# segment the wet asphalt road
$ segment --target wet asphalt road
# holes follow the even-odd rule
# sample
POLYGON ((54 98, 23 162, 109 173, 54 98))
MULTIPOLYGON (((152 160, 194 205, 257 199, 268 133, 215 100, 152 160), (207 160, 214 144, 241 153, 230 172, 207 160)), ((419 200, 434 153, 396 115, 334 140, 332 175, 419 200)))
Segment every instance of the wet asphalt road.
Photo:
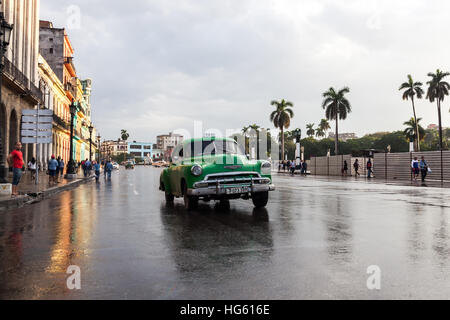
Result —
POLYGON ((184 210, 181 200, 176 200, 174 206, 166 206, 163 194, 158 191, 159 168, 137 167, 134 171, 122 169, 114 174, 111 182, 91 183, 31 206, 11 211, 0 211, 0 299, 313 299, 371 299, 450 298, 450 189, 388 185, 351 179, 343 181, 327 178, 274 176, 277 191, 272 193, 267 210, 254 211, 251 201, 232 200, 230 211, 222 211, 211 203, 201 203, 198 211, 189 213, 184 210), (72 264, 81 268, 81 290, 71 290, 66 287, 67 269, 72 264), (367 267, 376 264, 381 270, 381 290, 367 290, 367 267))

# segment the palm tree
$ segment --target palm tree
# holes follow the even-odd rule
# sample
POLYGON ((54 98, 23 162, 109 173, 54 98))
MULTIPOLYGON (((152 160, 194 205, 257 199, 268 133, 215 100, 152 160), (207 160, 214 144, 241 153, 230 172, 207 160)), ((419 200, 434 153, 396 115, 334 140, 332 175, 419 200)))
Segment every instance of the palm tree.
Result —
POLYGON ((318 127, 318 129, 316 129, 316 136, 322 138, 326 136, 326 131, 330 129, 331 129, 330 125, 327 119, 321 119, 321 121, 318 127))
POLYGON ((421 118, 417 118, 417 122, 413 117, 408 121, 407 121, 402 124, 408 127, 404 130, 405 137, 406 136, 409 141, 413 140, 415 141, 417 140, 417 143, 420 143, 420 140, 423 140, 425 136, 425 129, 418 123, 423 119, 421 118), (417 132, 419 132, 419 136, 422 137, 421 139, 416 139, 417 135, 416 137, 417 132))
POLYGON ((415 134, 414 133, 415 139, 415 150, 420 151, 420 138, 421 136, 418 127, 418 123, 416 115, 414 100, 414 96, 417 96, 418 99, 421 99, 424 93, 421 82, 414 82, 411 75, 408 75, 408 81, 400 85, 399 91, 404 90, 402 98, 405 100, 411 99, 413 110, 414 122, 416 123, 415 134))
POLYGON ((255 124, 253 124, 248 127, 252 134, 256 133, 257 144, 256 148, 257 156, 258 161, 259 159, 259 139, 260 129, 261 127, 255 124))
POLYGON ((126 141, 129 137, 129 133, 128 135, 127 130, 122 129, 121 132, 121 136, 122 140, 126 141))
POLYGON ((322 106, 326 111, 326 118, 329 120, 336 120, 335 153, 337 156, 338 152, 338 119, 345 120, 347 116, 351 111, 351 107, 350 103, 345 96, 345 94, 350 92, 350 90, 347 86, 337 92, 332 86, 329 90, 323 93, 323 99, 322 106))
POLYGON ((433 103, 436 99, 438 112, 439 130, 439 140, 440 150, 443 150, 442 133, 441 108, 441 103, 444 99, 447 94, 449 96, 450 84, 442 79, 450 75, 450 72, 443 72, 438 69, 435 74, 433 73, 428 73, 428 76, 431 77, 431 80, 427 82, 428 86, 427 94, 426 98, 430 100, 433 103))
POLYGON ((306 134, 307 132, 308 137, 313 137, 315 134, 314 123, 310 124, 307 124, 306 126, 307 130, 306 134))
POLYGON ((281 129, 281 142, 282 146, 281 155, 282 160, 284 160, 284 152, 285 154, 284 145, 284 129, 288 129, 290 125, 290 120, 294 117, 294 113, 291 108, 294 106, 292 102, 286 101, 283 99, 280 101, 272 100, 271 105, 276 107, 276 110, 270 114, 270 121, 273 122, 275 127, 281 129))

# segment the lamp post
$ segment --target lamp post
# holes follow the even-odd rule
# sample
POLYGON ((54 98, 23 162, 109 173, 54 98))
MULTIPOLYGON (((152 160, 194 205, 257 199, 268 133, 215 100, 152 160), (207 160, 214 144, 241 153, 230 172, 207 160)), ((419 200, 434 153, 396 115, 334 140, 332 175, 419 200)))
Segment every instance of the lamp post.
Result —
MULTIPOLYGON (((4 67, 3 58, 7 50, 12 32, 13 28, 13 24, 8 24, 4 17, 4 13, 0 11, 0 104, 2 101, 2 80, 4 67)), ((3 157, 3 147, 2 138, 3 140, 1 129, 0 130, 0 183, 4 183, 7 182, 5 178, 6 177, 7 169, 6 169, 3 157)))
POLYGON ((92 133, 94 128, 91 123, 88 128, 90 134, 89 143, 89 161, 92 162, 92 153, 91 155, 92 147, 92 133))
POLYGON ((77 105, 78 105, 73 99, 70 108, 71 119, 70 128, 70 152, 69 156, 70 156, 69 162, 68 164, 67 175, 74 175, 75 173, 75 165, 73 157, 73 139, 74 121, 75 115, 77 111, 77 105))
POLYGON ((98 152, 97 161, 100 162, 101 160, 101 147, 100 145, 101 137, 99 133, 97 136, 97 154, 98 152))
POLYGON ((292 131, 295 137, 296 141, 296 155, 295 153, 296 159, 296 165, 297 167, 300 166, 301 156, 301 150, 300 146, 301 136, 301 129, 298 128, 292 131))

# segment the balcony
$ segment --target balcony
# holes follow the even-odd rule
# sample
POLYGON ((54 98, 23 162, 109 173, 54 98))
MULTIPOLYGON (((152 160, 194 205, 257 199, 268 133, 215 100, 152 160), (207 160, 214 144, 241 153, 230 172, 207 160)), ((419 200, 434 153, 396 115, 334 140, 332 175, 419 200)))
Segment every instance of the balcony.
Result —
POLYGON ((72 77, 76 77, 76 69, 73 62, 73 57, 65 57, 64 59, 64 63, 68 69, 72 77))
POLYGON ((55 124, 61 128, 65 129, 66 130, 70 130, 70 123, 65 121, 61 118, 55 114, 53 114, 53 120, 55 124))
POLYGON ((42 91, 32 82, 10 61, 5 57, 3 57, 4 69, 3 73, 5 78, 13 85, 18 88, 20 92, 28 97, 35 103, 43 103, 44 99, 44 95, 42 91))
POLYGON ((77 96, 77 90, 76 86, 75 86, 69 82, 68 82, 64 84, 64 88, 67 94, 70 94, 69 98, 76 100, 77 96))

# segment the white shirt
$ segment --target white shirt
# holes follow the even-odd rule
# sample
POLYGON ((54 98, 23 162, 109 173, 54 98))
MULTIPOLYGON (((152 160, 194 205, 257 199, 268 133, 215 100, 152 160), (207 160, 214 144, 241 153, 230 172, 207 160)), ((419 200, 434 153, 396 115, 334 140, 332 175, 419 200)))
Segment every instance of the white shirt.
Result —
POLYGON ((36 163, 33 164, 31 161, 28 163, 28 168, 31 170, 36 170, 36 163))

